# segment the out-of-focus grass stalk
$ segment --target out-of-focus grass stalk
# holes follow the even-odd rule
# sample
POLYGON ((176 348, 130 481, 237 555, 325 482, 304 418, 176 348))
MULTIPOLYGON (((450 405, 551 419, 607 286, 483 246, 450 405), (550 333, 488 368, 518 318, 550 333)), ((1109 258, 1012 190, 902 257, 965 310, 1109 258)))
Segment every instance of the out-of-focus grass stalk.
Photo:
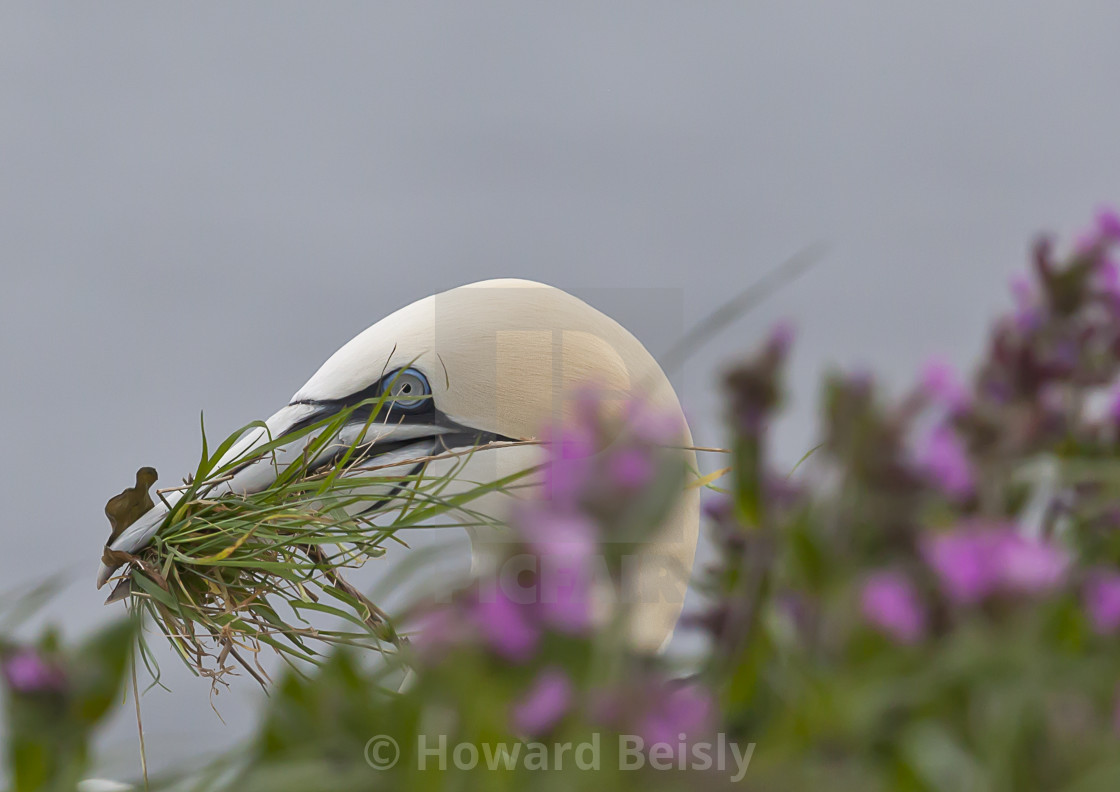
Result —
MULTIPOLYGON (((391 653, 401 641, 386 613, 343 578, 343 572, 385 555, 391 542, 408 547, 400 533, 421 528, 490 525, 494 520, 472 509, 470 503, 484 494, 515 489, 528 470, 485 483, 459 481, 453 493, 447 489, 473 454, 507 441, 379 465, 375 445, 365 438, 389 400, 384 396, 347 408, 329 418, 282 437, 270 438, 249 454, 223 461, 239 438, 266 425, 256 421, 231 435, 211 454, 203 427, 201 460, 149 547, 131 559, 131 603, 151 618, 191 670, 218 682, 238 665, 264 685, 266 674, 257 656, 265 646, 289 661, 317 662, 324 645, 347 644, 391 653), (276 480, 262 492, 211 497, 211 489, 246 464, 273 464, 276 468, 276 480), (370 413, 364 428, 350 444, 340 440, 340 433, 358 411, 370 413), (304 449, 293 462, 280 463, 276 452, 302 441, 304 449), (428 475, 428 462, 439 459, 451 460, 450 469, 438 476, 428 475), (328 628, 315 626, 310 620, 316 613, 336 623, 328 628)), ((149 646, 141 645, 143 659, 157 681, 160 673, 149 646)))

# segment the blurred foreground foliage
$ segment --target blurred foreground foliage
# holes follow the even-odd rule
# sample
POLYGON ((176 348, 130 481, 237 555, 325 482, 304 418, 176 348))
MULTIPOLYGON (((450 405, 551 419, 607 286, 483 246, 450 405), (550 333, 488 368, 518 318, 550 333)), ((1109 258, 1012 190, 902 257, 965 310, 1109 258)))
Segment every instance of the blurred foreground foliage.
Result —
POLYGON ((73 790, 89 769, 91 741, 97 727, 101 725, 119 702, 136 635, 135 622, 128 620, 108 625, 77 646, 64 647, 53 632, 47 632, 34 644, 16 644, 5 640, 0 643, 0 655, 6 691, 5 705, 7 741, 5 756, 12 792, 29 792, 33 790, 73 790))
MULTIPOLYGON (((893 399, 867 374, 830 376, 823 391, 821 443, 793 472, 776 468, 770 456, 771 426, 781 407, 790 333, 782 327, 725 377, 733 465, 705 509, 717 556, 696 578, 707 604, 677 627, 702 639, 687 678, 664 657, 627 649, 624 606, 605 627, 591 617, 590 564, 616 570, 625 551, 670 508, 685 479, 655 420, 636 409, 624 426, 607 425, 590 405, 579 423, 553 439, 545 477, 550 497, 521 509, 512 520, 521 557, 558 560, 567 577, 559 596, 522 601, 486 578, 442 602, 415 607, 401 652, 374 660, 342 645, 311 670, 293 669, 274 685, 254 739, 208 770, 153 785, 187 789, 274 790, 466 789, 716 789, 740 785, 765 790, 1100 790, 1120 788, 1120 280, 1110 254, 1120 243, 1120 218, 1108 211, 1062 261, 1045 241, 1036 247, 1031 276, 1015 282, 1015 311, 996 320, 984 357, 970 379, 932 360, 913 389, 893 399), (717 762, 713 745, 754 746, 741 781, 734 761, 717 762), (644 768, 625 771, 619 735, 640 739, 644 768), (578 747, 596 744, 597 770, 580 769, 578 747)), ((34 646, 4 643, 12 789, 69 789, 86 766, 88 736, 117 696, 132 643, 131 626, 117 626, 70 651, 48 638, 34 646)))

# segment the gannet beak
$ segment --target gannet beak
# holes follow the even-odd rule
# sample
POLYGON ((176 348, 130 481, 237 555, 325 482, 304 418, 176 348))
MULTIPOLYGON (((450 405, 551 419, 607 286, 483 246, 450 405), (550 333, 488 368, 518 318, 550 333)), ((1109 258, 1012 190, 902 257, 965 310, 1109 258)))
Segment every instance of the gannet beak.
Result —
MULTIPOLYGON (((496 440, 512 439, 464 426, 435 411, 422 422, 393 421, 392 409, 384 421, 368 422, 368 414, 357 409, 339 433, 338 441, 322 451, 312 462, 309 469, 313 470, 331 464, 365 433, 360 449, 364 462, 376 458, 378 465, 404 464, 452 448, 479 445, 496 440)), ((258 428, 249 432, 228 451, 219 467, 244 458, 245 463, 228 479, 207 490, 208 498, 228 494, 245 495, 264 490, 275 480, 278 471, 295 462, 302 462, 305 448, 313 436, 301 437, 264 455, 254 456, 254 450, 271 441, 337 414, 346 404, 333 402, 296 402, 283 408, 266 421, 267 429, 258 428)), ((158 504, 127 528, 108 546, 110 550, 134 554, 144 548, 167 520, 170 510, 179 499, 177 492, 158 504)), ((121 565, 101 561, 97 575, 97 587, 101 588, 121 565)))

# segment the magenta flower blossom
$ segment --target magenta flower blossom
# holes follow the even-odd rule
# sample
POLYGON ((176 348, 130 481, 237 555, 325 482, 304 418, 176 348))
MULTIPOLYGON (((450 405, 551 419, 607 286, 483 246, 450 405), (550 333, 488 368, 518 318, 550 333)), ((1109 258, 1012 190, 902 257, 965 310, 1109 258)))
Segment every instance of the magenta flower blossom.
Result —
POLYGON ((587 632, 592 622, 592 602, 588 586, 582 583, 573 583, 566 586, 559 586, 553 594, 542 596, 540 604, 541 617, 545 622, 559 631, 571 634, 579 634, 587 632))
POLYGON ((639 731, 647 746, 659 743, 676 745, 681 741, 681 734, 687 739, 703 734, 710 729, 714 711, 714 707, 710 693, 700 685, 689 684, 676 687, 661 687, 659 691, 652 694, 654 702, 642 722, 639 731))
POLYGON ((568 557, 554 555, 541 557, 536 594, 537 609, 541 619, 551 626, 568 633, 582 633, 590 627, 592 614, 591 605, 591 593, 595 571, 585 558, 568 557))
POLYGON ((1097 229, 1099 234, 1102 239, 1113 242, 1120 242, 1120 214, 1116 210, 1109 207, 1104 207, 1098 211, 1097 218, 1097 229))
POLYGON ((653 478, 656 471, 655 464, 649 453, 637 448, 625 448, 612 455, 609 461, 609 472, 613 483, 625 490, 639 490, 648 484, 653 478))
POLYGON ((868 578, 861 589, 861 609, 865 618, 873 625, 899 643, 912 644, 921 639, 925 632, 925 613, 909 580, 900 573, 889 571, 880 571, 868 578))
POLYGON ((1105 207, 1098 211, 1094 226, 1079 234, 1075 240, 1074 249, 1077 254, 1083 256, 1095 252, 1099 253, 1107 246, 1116 242, 1120 242, 1120 215, 1113 209, 1105 207))
POLYGON ((960 498, 971 494, 973 490, 973 477, 972 468, 963 445, 954 430, 946 424, 942 423, 933 428, 919 456, 918 463, 942 491, 952 497, 960 498))
POLYGON ((1042 307, 1030 281, 1026 276, 1020 274, 1014 277, 1011 282, 1011 290, 1016 306, 1013 316, 1015 324, 1021 332, 1029 332, 1035 329, 1041 324, 1043 317, 1042 307))
POLYGON ((1109 417, 1116 423, 1120 423, 1120 389, 1118 389, 1112 394, 1108 412, 1109 417))
POLYGON ((452 608, 426 615, 416 640, 419 653, 437 653, 440 648, 464 644, 480 638, 490 650, 512 662, 522 663, 532 658, 545 631, 552 630, 581 635, 591 628, 595 582, 608 576, 601 562, 600 527, 584 509, 601 496, 604 482, 625 489, 636 489, 650 482, 655 472, 655 459, 646 453, 653 439, 670 442, 680 436, 680 420, 665 421, 663 413, 645 409, 639 402, 627 402, 629 417, 642 421, 640 436, 630 424, 612 448, 600 453, 597 429, 601 422, 596 401, 582 396, 572 405, 573 422, 553 428, 547 447, 548 458, 543 468, 545 498, 518 504, 510 518, 533 566, 536 581, 526 588, 522 580, 489 581, 476 591, 474 599, 459 597, 452 608))
POLYGON ((576 633, 586 630, 591 624, 590 590, 596 570, 592 565, 598 554, 598 529, 590 520, 581 514, 562 511, 550 511, 530 506, 522 510, 515 521, 530 551, 537 556, 538 564, 535 598, 538 613, 545 622, 565 632, 576 633))
POLYGON ((1097 228, 1091 228, 1082 231, 1075 236, 1073 248, 1076 255, 1081 256, 1086 256, 1092 254, 1099 246, 1101 242, 1101 238, 1097 228))
POLYGON ((596 450, 595 438, 589 430, 581 426, 567 426, 555 431, 554 436, 546 438, 549 456, 543 470, 544 489, 547 499, 555 506, 561 508, 572 508, 591 478, 596 450))
POLYGON ((966 604, 980 600, 993 590, 997 581, 997 573, 992 561, 992 537, 987 533, 967 531, 959 531, 935 535, 923 544, 923 552, 926 562, 936 574, 946 594, 957 603, 966 604))
POLYGON ((944 406, 952 413, 960 412, 968 406, 970 399, 968 391, 958 377, 953 367, 946 360, 939 358, 931 358, 924 366, 922 376, 922 387, 935 401, 944 406))
POLYGON ((1011 526, 1001 525, 977 529, 971 526, 934 536, 924 543, 923 552, 926 562, 934 571, 948 597, 961 605, 975 602, 998 590, 1016 593, 1035 593, 1047 591, 1063 584, 1070 560, 1064 550, 1050 542, 1024 537, 1011 526))
POLYGON ((572 694, 572 683, 564 671, 556 667, 550 667, 543 670, 537 677, 524 697, 514 705, 511 711, 511 721, 518 732, 528 735, 540 735, 549 732, 569 710, 572 694))
POLYGON ((66 680, 62 670, 43 657, 37 650, 26 648, 17 651, 5 658, 0 665, 0 670, 9 688, 15 692, 28 693, 59 692, 65 688, 66 680))
POLYGON ((587 559, 592 557, 597 550, 598 531, 596 526, 587 518, 579 514, 528 507, 518 513, 515 520, 518 530, 532 552, 540 556, 558 556, 575 559, 587 559))
POLYGON ((531 607, 514 602, 509 598, 499 585, 493 584, 480 590, 473 611, 473 620, 490 647, 500 655, 514 662, 524 662, 530 658, 535 650, 540 637, 540 631, 532 619, 531 607))
POLYGON ((993 550, 999 584, 1007 590, 1028 593, 1040 592, 1055 588, 1063 582, 1070 562, 1068 555, 1060 547, 1040 539, 1029 539, 1008 528, 1000 534, 993 550))
POLYGON ((679 416, 671 412, 654 408, 640 399, 634 399, 626 402, 623 413, 623 422, 627 430, 640 442, 655 445, 667 445, 679 442, 684 427, 679 416))
POLYGON ((1120 296, 1120 271, 1115 262, 1105 259, 1100 262, 1096 268, 1094 275, 1095 285, 1101 292, 1114 297, 1120 296))
POLYGON ((1083 603, 1095 632, 1102 635, 1115 632, 1120 626, 1120 573, 1113 570, 1099 570, 1090 576, 1083 590, 1083 603))

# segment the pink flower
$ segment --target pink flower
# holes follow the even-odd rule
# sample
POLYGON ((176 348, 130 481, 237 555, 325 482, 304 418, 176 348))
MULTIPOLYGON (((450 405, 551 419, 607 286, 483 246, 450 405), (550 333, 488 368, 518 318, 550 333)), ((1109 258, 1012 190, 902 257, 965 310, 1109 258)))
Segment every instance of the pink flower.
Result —
POLYGON ((1120 388, 1113 393, 1111 402, 1109 406, 1109 415, 1114 422, 1120 423, 1120 388))
POLYGON ((683 432, 686 427, 680 416, 671 411, 653 407, 643 400, 635 398, 626 402, 623 409, 622 420, 627 433, 640 443, 655 446, 673 445, 681 441, 683 432))
POLYGON ((1014 314, 1014 321, 1020 332, 1029 332, 1037 328, 1042 322, 1043 314, 1040 302, 1029 279, 1022 275, 1016 275, 1011 282, 1011 290, 1016 306, 1014 314))
POLYGON ((1102 635, 1115 632, 1120 626, 1120 574, 1112 570, 1100 570, 1091 575, 1083 590, 1083 602, 1095 632, 1102 635))
POLYGON ((1044 591, 1057 587, 1064 581, 1069 562, 1068 556, 1060 547, 1040 539, 1029 539, 1010 529, 1000 535, 993 551, 1000 585, 1007 590, 1028 593, 1044 591))
POLYGON ((1109 241, 1120 242, 1120 214, 1116 210, 1109 207, 1103 207, 1098 211, 1097 218, 1097 229, 1101 238, 1109 241))
POLYGON ((538 557, 538 573, 535 592, 539 615, 547 622, 563 631, 577 633, 589 628, 591 615, 590 592, 595 572, 593 565, 598 553, 598 530, 588 518, 576 513, 549 511, 531 506, 521 511, 516 523, 531 552, 538 557))
POLYGON ((58 692, 64 689, 66 682, 65 676, 60 668, 47 660, 37 650, 26 648, 17 651, 4 659, 0 667, 0 671, 10 689, 20 693, 58 692))
POLYGON ((1115 297, 1120 295, 1120 273, 1115 262, 1105 259, 1100 262, 1097 267, 1094 274, 1097 288, 1106 294, 1115 297))
POLYGON ((480 590, 473 611, 473 619, 489 646, 500 655, 514 662, 524 662, 530 658, 536 648, 540 635, 539 630, 532 620, 530 607, 512 601, 496 583, 480 590))
POLYGON ((609 471, 613 483, 625 490, 639 490, 645 486, 653 479, 656 469, 649 453, 637 448, 624 448, 612 456, 609 461, 609 471))
POLYGON ((991 550, 992 540, 990 534, 967 531, 958 531, 933 536, 924 543, 923 552, 926 562, 937 575, 946 594, 957 603, 965 604, 977 601, 991 592, 997 583, 997 574, 993 564, 991 550))
POLYGON ((594 555, 597 549, 598 529, 589 519, 581 515, 529 507, 521 511, 516 518, 517 527, 532 552, 540 556, 559 556, 576 559, 588 559, 594 555))
POLYGON ((998 526, 977 528, 971 526, 930 537, 923 546, 925 560, 937 575, 946 594, 957 603, 966 604, 977 601, 998 590, 1016 593, 1034 593, 1047 591, 1064 583, 1070 559, 1061 548, 1047 541, 1024 537, 1011 526, 998 526))
POLYGON ((564 671, 555 667, 550 667, 543 670, 537 677, 529 690, 522 699, 513 706, 511 713, 511 721, 518 732, 529 735, 539 735, 549 732, 569 709, 572 692, 571 681, 564 671))
POLYGON ((582 633, 591 626, 591 593, 595 572, 588 558, 558 555, 540 556, 536 593, 537 608, 541 619, 564 633, 582 633))
POLYGON ((595 439, 590 430, 580 426, 569 426, 557 431, 554 437, 546 439, 549 457, 543 469, 544 491, 549 501, 559 508, 572 508, 591 478, 596 450, 595 439))
POLYGON ((662 687, 653 694, 653 704, 643 720, 639 731, 647 746, 659 743, 679 744, 682 733, 686 738, 704 733, 710 728, 714 710, 710 693, 700 685, 689 684, 675 687, 662 687))
POLYGON ((973 492, 973 479, 972 468, 963 445, 953 429, 946 424, 942 423, 933 428, 918 458, 919 464, 933 480, 939 488, 952 497, 965 497, 973 492))
POLYGON ((1081 233, 1076 237, 1074 247, 1076 254, 1083 256, 1093 253, 1099 253, 1107 246, 1116 242, 1120 242, 1120 215, 1113 209, 1104 206, 1097 213, 1095 225, 1089 229, 1081 233))
POLYGON ((925 365, 923 369, 922 380, 923 389, 935 400, 946 407, 951 412, 959 412, 968 406, 970 399, 969 393, 958 377, 953 367, 946 360, 939 358, 931 358, 925 365))
POLYGON ((912 644, 921 639, 925 631, 925 615, 917 596, 909 580, 897 572, 883 571, 874 574, 864 583, 861 593, 861 608, 865 618, 876 627, 899 643, 912 644))
POLYGON ((1087 256, 1093 253, 1098 247, 1101 241, 1099 233, 1095 227, 1082 231, 1075 236, 1074 243, 1074 253, 1078 256, 1087 256))

